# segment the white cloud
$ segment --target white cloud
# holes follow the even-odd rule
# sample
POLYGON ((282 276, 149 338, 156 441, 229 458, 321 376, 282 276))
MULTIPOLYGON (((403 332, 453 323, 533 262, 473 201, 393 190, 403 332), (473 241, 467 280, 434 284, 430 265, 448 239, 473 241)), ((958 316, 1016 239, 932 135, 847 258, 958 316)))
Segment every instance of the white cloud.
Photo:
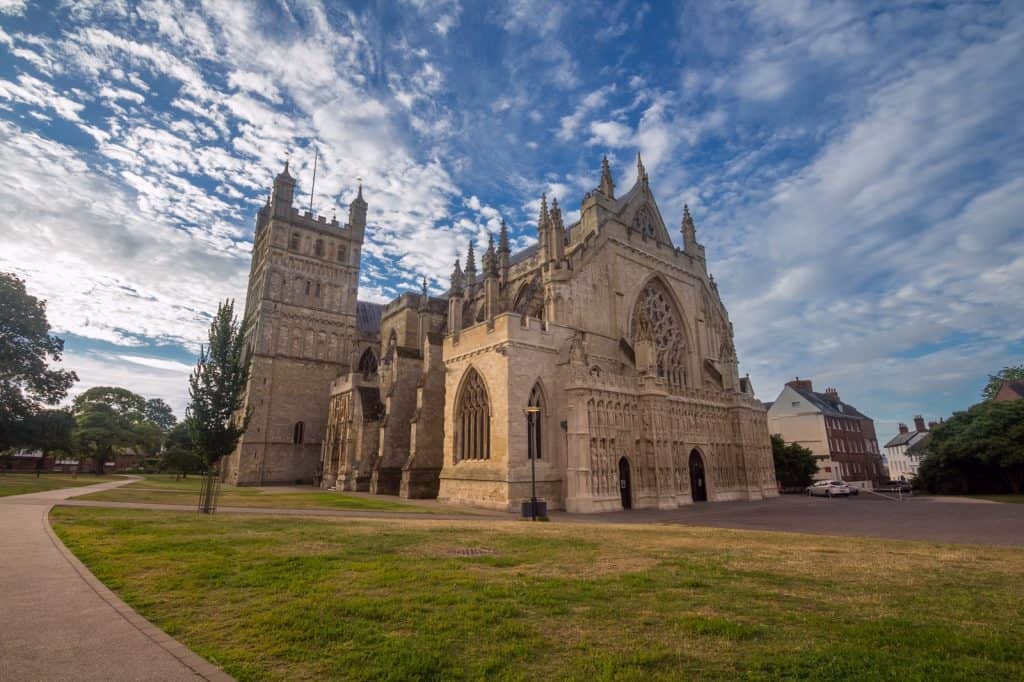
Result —
POLYGON ((24 14, 26 7, 26 0, 0 0, 0 14, 15 15, 19 15, 24 14))

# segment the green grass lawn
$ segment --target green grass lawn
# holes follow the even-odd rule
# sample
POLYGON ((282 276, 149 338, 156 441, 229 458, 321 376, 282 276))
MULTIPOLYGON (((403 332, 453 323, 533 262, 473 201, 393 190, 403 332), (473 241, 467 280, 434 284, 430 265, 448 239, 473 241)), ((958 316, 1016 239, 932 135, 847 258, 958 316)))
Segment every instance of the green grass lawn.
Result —
POLYGON ((37 478, 35 473, 18 472, 16 473, 0 473, 0 497, 45 491, 63 488, 84 486, 117 480, 117 476, 102 476, 79 474, 76 479, 72 474, 43 473, 37 478))
MULTIPOLYGON (((377 497, 369 498, 317 490, 311 487, 308 491, 296 492, 292 488, 268 489, 222 486, 217 501, 218 507, 255 507, 313 509, 340 509, 382 511, 429 512, 433 509, 377 497)), ((179 481, 172 475, 147 475, 143 480, 111 490, 83 495, 75 499, 87 500, 173 504, 194 506, 198 503, 201 481, 201 476, 192 476, 179 481)), ((438 508, 437 511, 452 511, 438 508)))
POLYGON ((51 514, 59 536, 102 580, 151 621, 240 680, 365 679, 677 680, 682 679, 1023 679, 1024 670, 1024 550, 695 528, 482 521, 313 519, 58 507, 51 514))

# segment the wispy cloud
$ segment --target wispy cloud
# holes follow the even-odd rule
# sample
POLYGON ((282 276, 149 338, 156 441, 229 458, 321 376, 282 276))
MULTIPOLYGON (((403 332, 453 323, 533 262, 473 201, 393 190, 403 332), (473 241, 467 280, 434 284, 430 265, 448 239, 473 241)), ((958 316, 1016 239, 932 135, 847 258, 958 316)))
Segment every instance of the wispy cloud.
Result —
POLYGON ((971 401, 985 372, 1024 356, 1020 324, 1024 257, 1021 251, 1024 139, 1020 130, 1022 16, 1013 3, 897 5, 881 2, 641 4, 541 3, 523 0, 494 5, 406 0, 396 9, 306 1, 193 3, 185 1, 33 3, 5 1, 0 10, 0 265, 26 275, 33 292, 48 299, 50 317, 61 332, 121 346, 120 352, 74 350, 90 382, 104 376, 170 396, 175 381, 181 405, 186 371, 150 351, 157 343, 195 350, 218 299, 243 297, 255 212, 285 157, 307 193, 315 149, 320 153, 314 211, 343 215, 361 177, 371 213, 359 296, 386 301, 426 273, 434 291, 442 290, 455 257, 508 221, 516 245, 531 243, 540 192, 559 197, 567 211, 596 183, 601 154, 608 152, 619 188, 635 179, 635 152, 641 152, 667 223, 676 224, 684 202, 689 203, 736 327, 739 356, 766 398, 790 375, 816 375, 839 386, 847 400, 896 422, 904 410, 938 415, 971 401))

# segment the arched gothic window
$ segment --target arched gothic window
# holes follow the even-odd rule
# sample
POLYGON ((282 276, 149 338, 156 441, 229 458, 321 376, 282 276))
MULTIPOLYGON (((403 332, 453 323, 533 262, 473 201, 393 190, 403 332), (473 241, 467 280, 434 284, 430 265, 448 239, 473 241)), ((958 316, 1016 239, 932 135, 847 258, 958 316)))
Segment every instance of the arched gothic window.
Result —
POLYGON ((304 423, 301 421, 295 423, 293 430, 293 444, 302 444, 304 440, 304 423))
POLYGON ((294 251, 298 251, 300 247, 300 235, 297 233, 292 233, 290 237, 289 248, 294 251))
POLYGON ((323 256, 324 248, 324 244, 322 239, 316 239, 314 246, 314 252, 316 256, 323 256))
POLYGON ((644 205, 639 209, 634 218, 633 225, 633 229, 639 232, 644 236, 653 238, 656 234, 655 229, 656 222, 654 216, 648 206, 644 205))
POLYGON ((686 366, 686 339, 681 318, 668 291, 660 281, 655 279, 645 285, 638 299, 633 313, 632 334, 634 341, 638 338, 640 323, 645 319, 650 328, 650 336, 654 343, 658 376, 666 379, 671 387, 684 387, 688 384, 686 366))
POLYGON ((358 370, 362 375, 364 379, 372 379, 377 371, 377 359, 370 348, 367 348, 362 355, 358 364, 358 370))
POLYGON ((534 385, 528 400, 528 407, 539 411, 528 410, 527 414, 528 438, 528 459, 541 459, 543 455, 542 427, 544 407, 543 394, 539 383, 534 385))
POLYGON ((489 403, 486 388, 482 378, 475 369, 470 369, 462 388, 457 402, 455 456, 456 460, 472 460, 489 459, 490 423, 489 403))

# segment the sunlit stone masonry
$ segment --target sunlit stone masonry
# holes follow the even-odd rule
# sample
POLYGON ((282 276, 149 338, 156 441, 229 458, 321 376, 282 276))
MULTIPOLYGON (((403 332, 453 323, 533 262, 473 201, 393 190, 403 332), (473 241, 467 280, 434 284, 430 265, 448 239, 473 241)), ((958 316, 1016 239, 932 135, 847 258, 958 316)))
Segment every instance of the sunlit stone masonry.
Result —
POLYGON ((295 181, 285 171, 276 178, 269 202, 259 213, 247 302, 247 350, 253 366, 245 403, 251 415, 246 434, 223 468, 224 481, 240 485, 313 482, 328 490, 361 491, 514 510, 531 495, 531 461, 534 457, 538 495, 553 509, 595 512, 634 508, 672 508, 694 502, 759 499, 777 494, 765 412, 746 377, 739 376, 732 328, 687 208, 681 219, 683 249, 674 247, 639 157, 636 184, 618 198, 607 160, 602 163, 599 186, 583 197, 580 221, 565 227, 557 201, 541 201, 536 245, 512 254, 504 222, 478 259, 471 243, 464 264, 456 259, 448 291, 441 297, 409 291, 384 306, 356 301, 356 292, 367 211, 361 188, 345 226, 297 210, 291 205, 295 181))

